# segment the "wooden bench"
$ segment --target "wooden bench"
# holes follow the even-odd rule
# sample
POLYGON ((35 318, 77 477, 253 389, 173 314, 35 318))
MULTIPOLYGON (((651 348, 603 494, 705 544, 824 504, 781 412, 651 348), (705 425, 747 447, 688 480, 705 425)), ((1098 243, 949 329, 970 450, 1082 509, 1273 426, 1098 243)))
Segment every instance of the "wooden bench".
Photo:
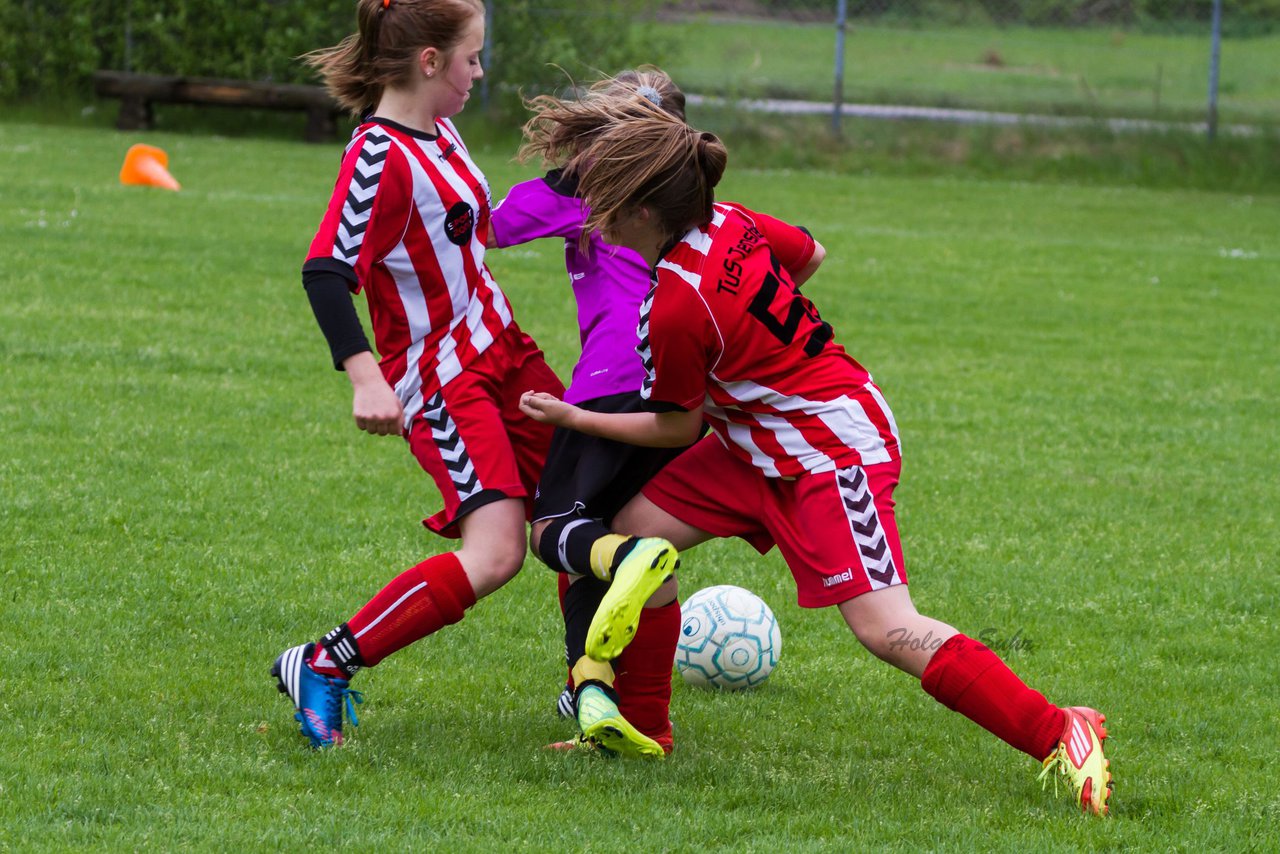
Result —
POLYGON ((142 74, 114 71, 98 71, 93 74, 94 90, 99 97, 120 99, 121 105, 116 127, 123 130, 149 129, 154 125, 153 103, 169 103, 245 107, 272 110, 297 110, 307 112, 306 139, 311 142, 331 141, 336 133, 337 119, 342 109, 323 87, 292 84, 280 84, 241 80, 142 74))

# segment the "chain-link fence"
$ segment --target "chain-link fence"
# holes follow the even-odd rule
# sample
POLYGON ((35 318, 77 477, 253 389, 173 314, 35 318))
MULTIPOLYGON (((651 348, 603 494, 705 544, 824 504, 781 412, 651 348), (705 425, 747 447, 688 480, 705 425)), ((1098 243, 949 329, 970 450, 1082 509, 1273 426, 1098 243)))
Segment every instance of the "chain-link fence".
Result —
MULTIPOLYGON (((865 104, 870 115, 901 107, 898 114, 923 115, 925 109, 996 111, 1003 113, 1184 122, 1205 120, 1209 114, 1214 0, 684 0, 661 3, 645 14, 643 27, 653 61, 664 66, 689 93, 733 100, 772 100, 774 108, 803 110, 842 101, 850 113, 865 104)), ((1273 125, 1280 121, 1280 0, 1225 0, 1222 4, 1221 64, 1216 84, 1218 113, 1224 122, 1273 125)), ((542 37, 554 32, 556 20, 576 11, 563 0, 523 5, 523 12, 542 37)), ((503 16, 504 3, 492 3, 492 15, 503 16)))
MULTIPOLYGON (((686 91, 707 98, 789 101, 788 110, 832 110, 833 100, 864 113, 898 115, 941 109, 1047 115, 1063 120, 1079 117, 1175 122, 1203 121, 1210 115, 1209 91, 1216 88, 1223 123, 1280 126, 1280 0, 489 0, 488 103, 520 114, 517 96, 564 85, 566 73, 579 80, 645 61, 667 68, 686 91), (1211 72, 1214 12, 1221 10, 1220 70, 1215 80, 1211 72)), ((341 39, 354 25, 352 0, 12 0, 0 3, 0 98, 88 91, 90 76, 99 69, 286 82, 315 82, 297 56, 341 39)))

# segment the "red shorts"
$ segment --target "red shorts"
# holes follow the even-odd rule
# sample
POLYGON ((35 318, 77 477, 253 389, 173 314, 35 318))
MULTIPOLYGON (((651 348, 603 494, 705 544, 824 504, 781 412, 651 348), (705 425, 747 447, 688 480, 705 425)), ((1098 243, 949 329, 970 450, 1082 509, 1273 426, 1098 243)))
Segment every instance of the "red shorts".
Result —
POLYGON ((430 530, 447 537, 460 537, 457 521, 475 508, 506 498, 525 498, 527 516, 532 514, 532 501, 554 429, 525 416, 517 409, 521 393, 531 390, 563 395, 563 386, 532 339, 513 324, 462 373, 424 401, 423 409, 413 418, 407 436, 412 454, 435 482, 444 500, 444 510, 423 521, 430 530))
POLYGON ((777 544, 796 582, 799 606, 822 607, 839 603, 876 589, 907 582, 891 492, 899 481, 900 460, 866 466, 855 466, 788 479, 766 477, 760 470, 730 453, 715 435, 707 437, 663 468, 642 490, 643 495, 679 520, 718 537, 740 536, 763 554, 777 544))

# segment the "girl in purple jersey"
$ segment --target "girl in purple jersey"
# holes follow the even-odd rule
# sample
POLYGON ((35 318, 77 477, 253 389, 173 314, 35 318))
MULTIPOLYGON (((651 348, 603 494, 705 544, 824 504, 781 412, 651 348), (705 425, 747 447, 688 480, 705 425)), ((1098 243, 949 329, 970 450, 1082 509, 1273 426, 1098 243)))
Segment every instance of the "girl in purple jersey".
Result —
MULTIPOLYGON (((585 655, 585 635, 615 565, 627 558, 638 559, 663 546, 612 533, 609 527, 614 515, 638 489, 684 448, 648 449, 565 430, 556 430, 535 498, 530 542, 532 550, 559 574, 560 599, 565 622, 565 654, 571 677, 557 707, 564 716, 578 719, 581 740, 555 746, 593 743, 627 755, 662 757, 674 747, 669 713, 671 669, 681 622, 674 583, 644 608, 634 640, 614 665, 593 661, 585 655)), ((582 350, 564 398, 595 412, 638 412, 645 369, 636 351, 638 310, 649 286, 649 268, 642 258, 630 250, 606 244, 597 233, 583 229, 588 213, 576 193, 576 182, 555 168, 543 177, 517 184, 493 210, 489 246, 508 247, 547 237, 564 240, 566 268, 576 301, 582 350)), ((684 95, 664 72, 643 68, 622 73, 585 93, 584 100, 609 99, 620 104, 647 102, 684 121, 684 95)))

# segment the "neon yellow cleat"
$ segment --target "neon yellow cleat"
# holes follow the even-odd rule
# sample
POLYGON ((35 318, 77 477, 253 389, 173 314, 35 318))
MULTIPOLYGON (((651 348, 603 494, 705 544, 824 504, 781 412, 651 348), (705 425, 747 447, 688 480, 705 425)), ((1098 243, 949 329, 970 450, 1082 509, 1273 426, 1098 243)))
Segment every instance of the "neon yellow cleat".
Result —
MULTIPOLYGON (((1095 710, 1084 707, 1064 707, 1066 721, 1063 734, 1058 746, 1044 761, 1040 778, 1043 782, 1055 771, 1068 782, 1082 810, 1104 816, 1108 814, 1108 803, 1113 787, 1108 760, 1104 757, 1103 744, 1108 735, 1104 725, 1106 717, 1095 710)), ((1053 776, 1056 791, 1058 776, 1053 776)))
POLYGON ((591 684, 583 687, 578 697, 578 720, 584 738, 606 751, 627 757, 640 758, 665 758, 665 752, 657 742, 640 732, 622 716, 614 700, 599 685, 591 684))
POLYGON ((612 583, 602 599, 589 627, 585 647, 587 655, 596 661, 607 662, 617 657, 633 638, 637 629, 641 611, 646 601, 667 580, 672 577, 678 558, 677 550, 663 538, 643 538, 638 540, 614 570, 612 583))

